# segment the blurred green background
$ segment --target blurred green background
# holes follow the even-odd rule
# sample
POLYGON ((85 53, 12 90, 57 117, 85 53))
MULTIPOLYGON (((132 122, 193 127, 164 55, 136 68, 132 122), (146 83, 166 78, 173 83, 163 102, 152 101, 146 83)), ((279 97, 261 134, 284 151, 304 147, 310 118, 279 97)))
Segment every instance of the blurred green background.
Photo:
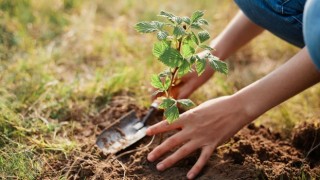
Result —
MULTIPOLYGON (((89 115, 99 114, 100 110, 106 106, 112 97, 117 94, 130 94, 140 108, 147 107, 150 103, 150 93, 149 78, 152 73, 157 73, 164 67, 154 59, 151 53, 152 43, 156 40, 155 36, 138 34, 133 28, 134 24, 143 20, 151 20, 159 18, 157 14, 162 10, 168 11, 178 15, 189 15, 196 10, 205 10, 205 17, 210 23, 207 29, 214 38, 227 24, 238 10, 233 1, 205 0, 200 1, 186 0, 182 1, 174 0, 151 1, 145 0, 48 0, 0 0, 0 178, 35 179, 41 175, 45 160, 55 154, 67 154, 79 147, 79 143, 73 138, 72 131, 76 123, 80 118, 90 121, 89 115)), ((293 56, 297 49, 275 37, 269 33, 265 32, 227 60, 231 71, 228 76, 218 74, 192 95, 191 99, 198 104, 208 99, 233 93, 267 74, 293 56)), ((268 112, 257 120, 258 125, 262 123, 274 130, 283 131, 287 135, 296 123, 320 118, 320 86, 315 86, 268 112)))

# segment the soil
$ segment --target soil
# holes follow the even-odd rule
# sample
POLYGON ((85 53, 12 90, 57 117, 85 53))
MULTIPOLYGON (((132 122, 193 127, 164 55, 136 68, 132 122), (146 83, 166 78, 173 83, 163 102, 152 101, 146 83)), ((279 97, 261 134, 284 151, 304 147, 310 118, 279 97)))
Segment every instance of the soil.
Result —
MULTIPOLYGON (((272 132, 267 128, 263 126, 258 127, 252 124, 244 128, 225 144, 221 146, 215 151, 197 179, 289 179, 320 179, 320 123, 309 124, 305 123, 294 129, 292 133, 292 138, 282 138, 280 133, 272 132)), ((39 179, 58 179, 62 176, 66 176, 70 179, 166 179, 186 179, 186 174, 196 161, 199 155, 199 151, 194 153, 178 163, 173 167, 163 172, 156 171, 156 166, 157 162, 148 162, 146 158, 148 153, 154 148, 164 139, 172 134, 172 132, 164 134, 161 140, 161 136, 151 137, 145 137, 131 147, 115 155, 105 155, 99 150, 95 144, 96 138, 102 131, 106 127, 110 125, 124 114, 132 110, 136 111, 138 117, 142 117, 147 111, 147 109, 140 109, 134 105, 134 101, 128 97, 124 96, 118 96, 113 99, 106 108, 101 111, 99 115, 91 117, 91 121, 86 120, 80 121, 78 126, 75 131, 75 140, 81 145, 80 149, 74 151, 67 156, 61 155, 48 160, 44 167, 43 173, 39 179)), ((150 125, 162 120, 160 112, 149 123, 150 125)))

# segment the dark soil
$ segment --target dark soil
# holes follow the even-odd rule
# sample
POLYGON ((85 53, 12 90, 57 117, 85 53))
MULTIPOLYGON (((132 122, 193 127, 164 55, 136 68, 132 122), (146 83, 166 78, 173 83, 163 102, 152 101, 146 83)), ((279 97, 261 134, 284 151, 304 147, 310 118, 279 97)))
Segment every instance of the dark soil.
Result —
MULTIPOLYGON (((244 128, 228 142, 217 149, 211 157, 207 165, 196 179, 288 179, 303 179, 320 178, 320 129, 319 124, 303 124, 295 129, 292 134, 292 139, 282 139, 279 133, 271 132, 268 128, 261 126, 257 127, 251 124, 244 128)), ((158 172, 155 167, 157 162, 152 163, 147 161, 147 153, 149 152, 160 143, 160 136, 156 136, 152 142, 152 137, 146 137, 128 149, 115 155, 104 155, 95 145, 96 138, 103 129, 119 118, 125 113, 131 110, 136 110, 138 116, 142 117, 147 110, 138 109, 128 97, 123 97, 117 96, 98 116, 92 117, 92 121, 81 121, 75 132, 75 139, 81 144, 81 148, 74 151, 68 156, 62 155, 53 158, 46 163, 43 173, 40 179, 58 179, 63 176, 67 176, 70 179, 164 179, 186 179, 186 174, 196 161, 200 152, 196 152, 178 163, 173 167, 163 172, 158 172)), ((155 116, 150 123, 150 125, 162 120, 161 114, 155 116)), ((168 137, 171 133, 166 133, 163 137, 168 137)))

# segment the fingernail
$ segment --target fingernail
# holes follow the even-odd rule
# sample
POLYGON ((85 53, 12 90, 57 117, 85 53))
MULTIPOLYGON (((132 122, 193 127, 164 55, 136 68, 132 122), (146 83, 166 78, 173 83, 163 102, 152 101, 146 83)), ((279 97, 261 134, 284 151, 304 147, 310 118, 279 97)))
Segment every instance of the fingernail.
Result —
POLYGON ((154 162, 155 157, 153 156, 155 155, 149 154, 147 158, 148 160, 152 162, 153 160, 154 162))
POLYGON ((165 166, 161 163, 157 165, 157 169, 160 171, 164 170, 165 168, 165 166))
POLYGON ((188 179, 193 179, 195 175, 193 174, 195 173, 188 173, 187 176, 188 179))

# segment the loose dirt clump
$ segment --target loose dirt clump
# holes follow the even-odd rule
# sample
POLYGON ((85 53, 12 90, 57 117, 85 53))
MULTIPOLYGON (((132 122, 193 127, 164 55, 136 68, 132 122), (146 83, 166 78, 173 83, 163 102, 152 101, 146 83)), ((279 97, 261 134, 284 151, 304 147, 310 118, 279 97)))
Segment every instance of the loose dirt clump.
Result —
MULTIPOLYGON (((61 177, 68 177, 68 179, 152 179, 156 180, 163 179, 186 179, 186 174, 194 164, 199 156, 200 152, 195 152, 176 164, 175 166, 163 172, 156 171, 156 165, 159 161, 151 163, 146 160, 147 154, 163 140, 160 136, 150 137, 146 137, 129 148, 114 155, 105 155, 99 150, 95 144, 96 138, 105 127, 107 127, 124 114, 132 110, 136 111, 138 116, 142 117, 146 113, 146 109, 141 110, 136 106, 130 98, 122 97, 115 97, 109 104, 109 106, 102 110, 98 116, 91 117, 91 121, 85 120, 80 122, 75 131, 74 137, 80 145, 78 149, 67 155, 57 155, 48 160, 44 167, 43 175, 38 179, 58 179, 61 177)), ((206 166, 197 178, 198 179, 300 179, 320 178, 319 152, 318 148, 308 154, 308 152, 319 143, 319 129, 306 125, 299 127, 294 131, 292 140, 288 139, 282 139, 279 133, 272 132, 267 128, 263 126, 257 126, 250 124, 237 133, 231 140, 217 149, 210 158, 206 166), (312 141, 308 144, 306 141, 312 141), (317 134, 314 136, 309 134, 317 134)), ((162 120, 161 114, 158 114, 148 123, 153 124, 162 120)), ((173 132, 163 134, 164 139, 173 134, 173 132)))
POLYGON ((293 131, 292 140, 293 145, 298 149, 302 150, 302 151, 307 159, 308 158, 312 163, 319 163, 320 159, 320 122, 316 123, 309 124, 305 123, 304 123, 299 126, 293 131))

